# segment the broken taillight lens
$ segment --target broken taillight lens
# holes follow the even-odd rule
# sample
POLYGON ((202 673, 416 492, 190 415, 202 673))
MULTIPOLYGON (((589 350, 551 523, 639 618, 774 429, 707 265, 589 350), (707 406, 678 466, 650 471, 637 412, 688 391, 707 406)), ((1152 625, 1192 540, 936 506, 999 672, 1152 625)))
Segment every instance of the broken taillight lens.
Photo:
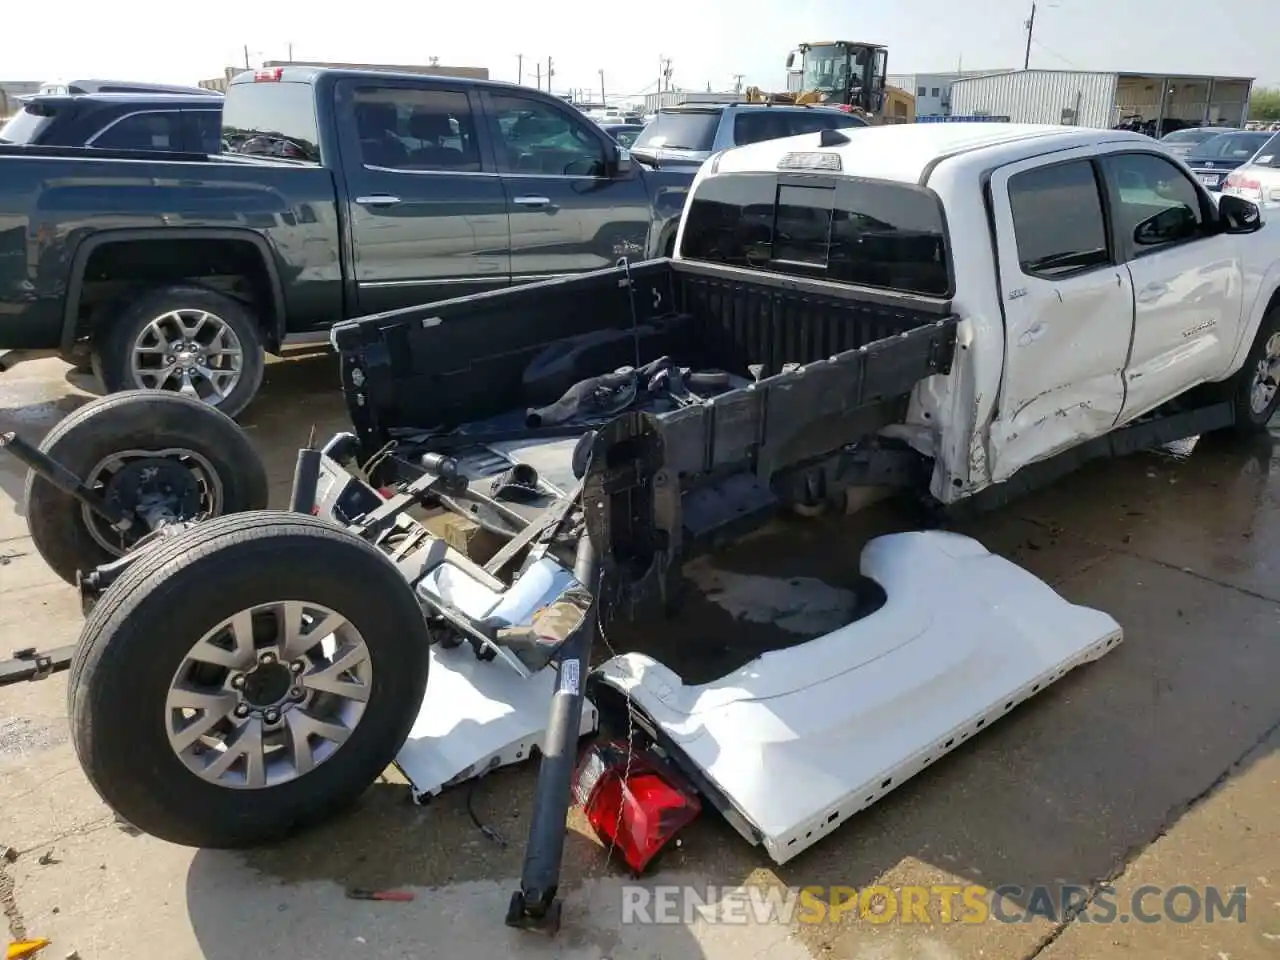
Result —
POLYGON ((575 797, 600 840, 618 850, 629 868, 636 874, 642 873, 652 860, 676 835, 701 812, 701 805, 695 793, 671 774, 664 763, 646 751, 631 753, 629 769, 627 744, 616 741, 587 748, 579 767, 575 787, 575 797))

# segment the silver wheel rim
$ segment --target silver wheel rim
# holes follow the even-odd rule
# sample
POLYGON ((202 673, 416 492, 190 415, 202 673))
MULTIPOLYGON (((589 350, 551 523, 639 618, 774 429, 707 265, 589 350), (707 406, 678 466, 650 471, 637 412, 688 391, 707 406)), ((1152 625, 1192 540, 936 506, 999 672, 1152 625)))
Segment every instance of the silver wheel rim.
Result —
MULTIPOLYGON (((201 491, 200 515, 218 516, 223 510, 224 494, 221 479, 209 461, 199 453, 183 448, 162 448, 154 450, 128 450, 116 452, 98 463, 86 476, 85 483, 89 489, 101 495, 105 493, 113 477, 122 469, 140 460, 164 459, 180 461, 192 474, 201 491)), ((87 506, 81 505, 81 512, 84 525, 95 542, 111 556, 122 556, 137 538, 128 539, 87 506)), ((133 511, 144 521, 147 507, 160 505, 143 503, 142 509, 133 511)), ((150 526, 145 524, 143 532, 150 531, 150 526)))
POLYGON ((345 617, 320 604, 296 601, 281 601, 245 609, 221 622, 192 646, 173 677, 165 702, 165 729, 171 749, 188 769, 205 781, 229 789, 262 789, 289 783, 319 767, 339 751, 361 721, 373 686, 372 658, 363 637, 345 617))
POLYGON ((243 370, 244 353, 240 339, 230 325, 216 315, 199 309, 177 309, 162 314, 145 325, 135 340, 131 356, 131 372, 134 384, 139 388, 169 390, 193 397, 216 407, 221 404, 240 382, 243 370))
POLYGON ((1280 332, 1271 335, 1266 344, 1263 357, 1259 360, 1251 387, 1251 407, 1254 413, 1260 414, 1266 411, 1276 395, 1280 373, 1280 332))

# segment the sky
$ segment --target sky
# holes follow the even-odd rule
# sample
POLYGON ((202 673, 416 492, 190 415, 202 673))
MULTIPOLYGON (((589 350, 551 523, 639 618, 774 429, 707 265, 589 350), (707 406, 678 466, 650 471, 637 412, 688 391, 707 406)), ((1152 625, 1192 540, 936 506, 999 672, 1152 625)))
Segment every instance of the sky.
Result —
MULTIPOLYGON (((441 64, 488 67, 493 79, 516 81, 522 53, 525 83, 533 83, 535 61, 554 60, 553 90, 600 90, 602 70, 606 96, 637 95, 657 88, 660 57, 671 58, 674 84, 687 89, 732 89, 736 76, 767 89, 785 89, 785 55, 801 41, 846 40, 877 42, 889 47, 889 73, 918 73, 1022 66, 1030 0, 913 0, 868 4, 839 0, 729 0, 557 3, 540 0, 475 0, 469 3, 389 0, 363 5, 344 0, 315 0, 308 6, 253 0, 227 0, 190 7, 190 18, 182 17, 174 0, 61 0, 55 25, 46 9, 32 3, 14 4, 5 14, 6 51, 0 63, 0 80, 105 79, 184 83, 221 75, 225 66, 244 64, 246 46, 253 66, 268 58, 308 60, 412 64, 438 57, 441 64)), ((1240 0, 1214 8, 1196 0, 1049 0, 1038 5, 1031 54, 1032 68, 1114 70, 1258 77, 1261 85, 1280 85, 1280 4, 1272 0, 1240 0)))

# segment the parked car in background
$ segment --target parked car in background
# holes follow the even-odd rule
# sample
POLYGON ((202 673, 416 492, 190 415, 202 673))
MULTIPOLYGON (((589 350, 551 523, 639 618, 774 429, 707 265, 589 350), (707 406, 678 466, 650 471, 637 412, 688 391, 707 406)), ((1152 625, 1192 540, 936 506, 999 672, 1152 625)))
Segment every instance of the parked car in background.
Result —
POLYGON ((1214 127, 1196 127, 1185 129, 1170 133, 1161 138, 1160 143, 1176 156, 1185 157, 1200 144, 1223 133, 1236 132, 1236 128, 1214 127))
POLYGON ((42 95, 54 95, 104 93, 117 93, 186 94, 211 97, 221 97, 221 92, 198 87, 112 80, 53 80, 41 84, 37 92, 42 95))
POLYGON ((637 123, 627 123, 623 124, 608 124, 602 125, 603 129, 616 141, 622 146, 629 149, 644 130, 644 125, 637 123))
POLYGON ((222 97, 187 94, 93 93, 38 95, 22 98, 23 108, 0 127, 0 143, 37 146, 172 151, 212 154, 221 153, 221 133, 222 97))
POLYGON ((697 103, 662 108, 632 145, 633 155, 643 162, 667 168, 678 167, 697 168, 715 152, 733 147, 831 129, 843 129, 869 126, 863 118, 829 107, 732 102, 719 104, 697 103))
POLYGON ((1268 140, 1248 162, 1238 167, 1229 174, 1220 193, 1245 199, 1260 205, 1280 206, 1280 133, 1271 133, 1268 140))
POLYGON ((342 319, 613 266, 621 256, 637 261, 670 254, 692 173, 645 169, 601 129, 560 98, 519 86, 458 78, 291 66, 241 74, 220 101, 226 154, 0 145, 0 350, 56 353, 78 365, 86 355, 108 392, 150 387, 192 394, 234 417, 250 402, 262 380, 265 357, 290 343, 327 341, 330 326, 342 319))
POLYGON ((1268 132, 1255 132, 1237 131, 1218 135, 1196 145, 1183 159, 1209 191, 1218 191, 1229 172, 1246 163, 1273 137, 1268 132))

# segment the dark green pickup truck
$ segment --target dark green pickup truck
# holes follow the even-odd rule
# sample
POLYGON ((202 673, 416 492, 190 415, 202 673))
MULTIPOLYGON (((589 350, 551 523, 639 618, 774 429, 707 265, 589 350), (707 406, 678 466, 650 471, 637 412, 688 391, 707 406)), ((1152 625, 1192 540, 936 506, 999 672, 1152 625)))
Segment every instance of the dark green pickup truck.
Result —
POLYGON ((0 370, 33 353, 54 351, 73 363, 92 366, 107 390, 160 387, 198 396, 234 416, 249 403, 261 382, 265 355, 297 342, 324 341, 332 324, 347 318, 611 266, 621 257, 637 260, 668 254, 693 173, 643 168, 584 115, 554 96, 519 86, 442 77, 293 67, 244 73, 231 84, 223 107, 222 155, 0 146, 0 370))

